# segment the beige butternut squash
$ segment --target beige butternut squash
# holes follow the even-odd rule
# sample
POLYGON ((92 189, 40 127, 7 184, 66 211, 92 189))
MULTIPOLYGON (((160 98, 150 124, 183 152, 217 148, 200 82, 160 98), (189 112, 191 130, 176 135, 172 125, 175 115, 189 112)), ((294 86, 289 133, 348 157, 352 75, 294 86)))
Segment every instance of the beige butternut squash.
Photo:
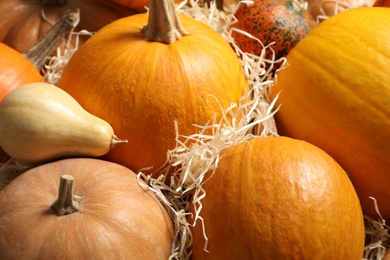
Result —
POLYGON ((74 99, 67 93, 61 89, 53 85, 46 83, 31 83, 19 87, 13 90, 3 98, 0 104, 0 144, 3 150, 13 158, 18 161, 25 164, 32 165, 38 164, 60 158, 81 156, 96 157, 103 155, 116 145, 127 142, 115 136, 113 129, 110 124, 98 117, 88 112, 74 99))

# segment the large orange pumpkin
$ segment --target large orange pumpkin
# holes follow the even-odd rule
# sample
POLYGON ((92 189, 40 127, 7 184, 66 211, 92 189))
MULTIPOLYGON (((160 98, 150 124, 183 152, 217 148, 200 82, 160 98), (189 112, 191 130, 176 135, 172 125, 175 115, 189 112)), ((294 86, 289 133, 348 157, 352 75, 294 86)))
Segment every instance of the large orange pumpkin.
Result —
POLYGON ((376 219, 377 215, 371 196, 376 198, 380 211, 385 219, 390 220, 390 131, 390 8, 371 7, 352 9, 331 17, 318 26, 290 52, 287 58, 289 66, 278 74, 276 83, 271 90, 272 99, 280 92, 277 104, 282 106, 275 116, 277 126, 280 134, 308 141, 323 149, 339 162, 349 175, 356 189, 362 203, 364 213, 376 219))
POLYGON ((171 253, 171 244, 173 237, 173 225, 167 212, 153 192, 149 190, 144 182, 139 183, 135 173, 120 165, 96 159, 77 158, 57 161, 30 169, 16 178, 0 192, 0 259, 167 259, 171 253))
MULTIPOLYGON (((31 0, 0 0, 0 41, 21 52, 25 52, 30 49, 33 45, 44 33, 50 29, 52 25, 50 22, 55 22, 62 17, 65 12, 69 10, 74 10, 78 8, 80 11, 80 22, 75 31, 87 30, 93 33, 105 25, 119 18, 125 17, 129 15, 137 13, 137 12, 129 8, 119 5, 108 0, 39 0, 35 1, 31 0)), ((89 38, 82 35, 79 39, 81 43, 89 38)))
POLYGON ((150 17, 146 14, 139 14, 118 20, 103 28, 78 49, 63 71, 59 86, 70 94, 88 111, 110 123, 118 134, 129 141, 129 145, 120 147, 115 151, 111 151, 103 158, 122 164, 136 171, 143 167, 155 166, 151 171, 155 171, 165 162, 167 151, 174 148, 176 143, 175 121, 177 122, 179 134, 187 135, 196 133, 197 129, 193 124, 203 125, 215 118, 221 118, 221 109, 225 109, 233 102, 238 102, 248 88, 245 75, 238 58, 229 45, 218 33, 208 26, 184 15, 177 18, 172 1, 169 18, 163 19, 161 1, 154 4, 155 8, 151 8, 150 17), (159 42, 170 41, 169 36, 178 37, 170 43, 159 42), (165 30, 170 26, 174 31, 165 30), (169 26, 166 21, 173 21, 169 26))
MULTIPOLYGON (((285 137, 266 137, 251 140, 232 147, 223 152, 215 173, 203 185, 206 196, 201 200, 202 206, 200 214, 204 222, 205 234, 208 238, 207 253, 204 249, 205 241, 201 223, 199 220, 193 228, 192 259, 324 259, 362 259, 365 239, 364 221, 358 197, 346 173, 330 156, 318 148, 306 142, 285 137)), ((191 208, 192 214, 195 208, 191 208)))

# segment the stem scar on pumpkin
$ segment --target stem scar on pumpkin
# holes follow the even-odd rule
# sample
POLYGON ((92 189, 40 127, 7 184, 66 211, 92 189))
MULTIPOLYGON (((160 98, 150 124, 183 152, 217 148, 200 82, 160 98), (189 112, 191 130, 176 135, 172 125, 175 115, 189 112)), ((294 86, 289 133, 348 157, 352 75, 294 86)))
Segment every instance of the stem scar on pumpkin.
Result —
POLYGON ((51 205, 51 208, 55 210, 58 216, 61 216, 71 214, 79 211, 80 205, 80 203, 83 199, 83 197, 75 195, 74 194, 73 190, 74 178, 72 175, 67 175, 65 174, 61 176, 58 195, 58 199, 51 205))
POLYGON ((151 1, 148 20, 148 24, 141 29, 141 32, 144 34, 145 40, 149 41, 166 43, 169 44, 174 42, 179 39, 183 36, 188 34, 188 33, 181 24, 177 14, 175 8, 174 2, 170 0, 149 0, 151 1), (162 13, 161 9, 165 10, 162 13))

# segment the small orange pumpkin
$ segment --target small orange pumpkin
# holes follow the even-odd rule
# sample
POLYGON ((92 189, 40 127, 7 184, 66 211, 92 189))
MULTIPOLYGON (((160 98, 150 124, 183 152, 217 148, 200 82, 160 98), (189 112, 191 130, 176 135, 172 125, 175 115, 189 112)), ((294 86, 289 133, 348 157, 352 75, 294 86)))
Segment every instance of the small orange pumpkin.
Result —
POLYGON ((138 180, 135 173, 120 165, 97 159, 76 158, 62 160, 42 165, 27 171, 16 178, 0 192, 0 259, 162 259, 167 260, 171 252, 171 244, 173 237, 173 227, 172 222, 166 210, 152 191, 148 190, 146 183, 138 180))
POLYGON ((203 125, 215 118, 221 118, 221 109, 227 109, 233 102, 238 102, 248 88, 247 80, 239 59, 222 36, 205 24, 183 15, 177 16, 173 1, 159 0, 151 3, 150 15, 140 14, 117 20, 101 29, 77 50, 65 68, 58 85, 73 96, 87 111, 103 119, 113 126, 118 135, 129 141, 129 145, 110 151, 104 158, 124 165, 135 171, 143 167, 155 166, 150 172, 159 175, 158 169, 165 162, 167 151, 174 148, 176 144, 175 120, 177 124, 179 133, 185 135, 195 134, 197 129, 193 124, 203 125), (169 7, 163 8, 166 3, 169 7))
POLYGON ((0 43, 0 64, 1 68, 0 73, 0 101, 9 92, 16 87, 29 83, 34 82, 44 82, 43 78, 37 69, 32 62, 25 58, 21 53, 6 45, 7 44, 0 43))
MULTIPOLYGON (((318 148, 306 142, 284 137, 266 137, 251 140, 232 147, 223 152, 215 172, 202 186, 206 195, 201 201, 202 207, 199 214, 203 219, 204 228, 208 239, 207 253, 204 249, 205 241, 201 223, 198 221, 193 229, 192 259, 279 259, 362 259, 365 239, 364 222, 359 200, 353 186, 344 170, 327 154, 318 148)), ((189 210, 194 214, 194 206, 189 210)))

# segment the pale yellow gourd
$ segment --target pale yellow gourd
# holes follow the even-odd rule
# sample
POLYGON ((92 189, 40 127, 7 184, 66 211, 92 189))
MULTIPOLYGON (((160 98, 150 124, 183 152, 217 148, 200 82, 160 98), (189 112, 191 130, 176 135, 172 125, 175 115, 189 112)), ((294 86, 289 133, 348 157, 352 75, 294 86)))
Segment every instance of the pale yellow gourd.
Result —
POLYGON ((112 127, 104 120, 89 113, 72 97, 68 93, 53 85, 46 83, 31 83, 16 88, 6 95, 0 104, 0 145, 6 153, 19 162, 30 165, 37 164, 60 158, 80 156, 97 157, 103 155, 116 145, 127 142, 127 140, 123 140, 116 137, 112 127))

